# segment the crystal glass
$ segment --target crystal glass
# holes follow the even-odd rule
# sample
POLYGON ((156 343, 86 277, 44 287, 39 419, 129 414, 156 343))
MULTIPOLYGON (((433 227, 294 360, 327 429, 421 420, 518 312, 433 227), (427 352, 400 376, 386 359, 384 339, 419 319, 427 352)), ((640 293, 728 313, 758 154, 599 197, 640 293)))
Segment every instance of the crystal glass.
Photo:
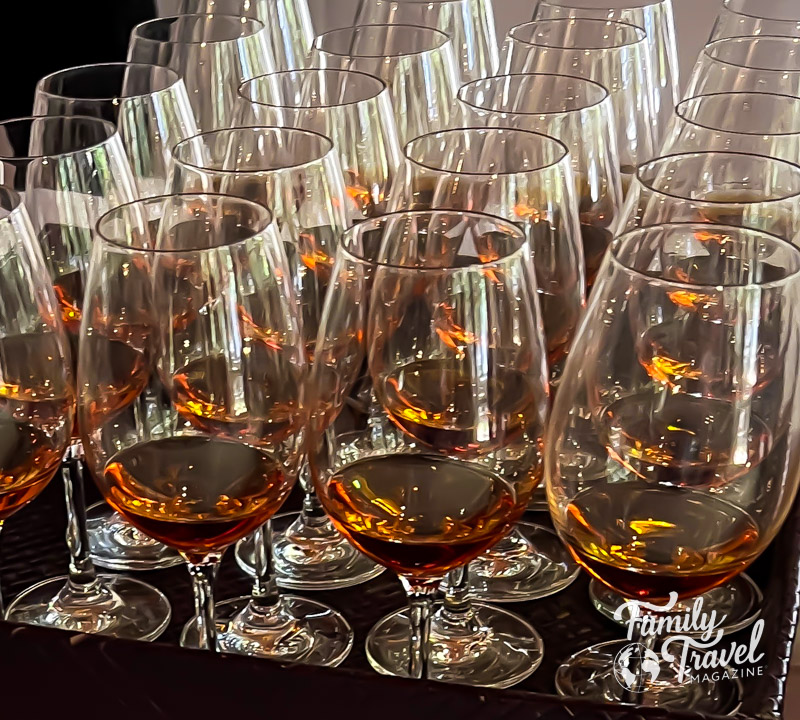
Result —
POLYGON ((398 133, 401 143, 419 135, 445 127, 450 121, 454 111, 456 93, 461 81, 453 43, 446 34, 436 29, 402 24, 389 24, 336 29, 325 33, 315 39, 311 55, 312 65, 323 68, 357 70, 378 77, 387 83, 392 100, 398 133))
MULTIPOLYGON (((174 150, 174 169, 171 185, 173 192, 213 190, 257 201, 273 210, 278 235, 286 256, 300 325, 299 329, 308 360, 313 358, 324 296, 329 284, 336 245, 347 224, 346 203, 341 171, 331 140, 307 130, 273 127, 247 127, 205 133, 178 144, 174 150)), ((283 595, 266 616, 259 608, 258 594, 275 580, 272 567, 258 567, 253 598, 238 598, 218 608, 218 618, 232 619, 219 638, 225 650, 233 652, 334 666, 343 660, 352 645, 352 631, 344 618, 326 605, 297 596, 283 595), (295 641, 285 643, 286 627, 294 628, 295 641)), ((356 584, 375 576, 382 570, 352 547, 329 523, 303 472, 300 477, 307 491, 305 511, 273 545, 272 560, 276 573, 284 585, 295 586, 316 580, 322 587, 337 587, 356 584), (306 571, 303 555, 324 565, 306 571), (334 573, 325 577, 325 566, 334 573)), ((263 551, 256 545, 273 538, 269 527, 255 539, 255 555, 263 551)), ((190 645, 195 635, 191 627, 183 638, 190 645)))
POLYGON ((312 475, 324 507, 336 524, 361 550, 397 573, 409 596, 409 612, 394 613, 374 627, 367 640, 367 657, 381 673, 483 684, 503 684, 512 666, 518 680, 532 672, 541 660, 541 638, 520 618, 497 634, 482 625, 483 618, 471 611, 461 627, 474 641, 462 662, 453 663, 449 639, 430 634, 430 600, 448 570, 462 567, 499 539, 522 513, 538 478, 542 425, 548 402, 544 350, 529 247, 522 231, 503 219, 471 212, 437 210, 395 213, 364 221, 345 234, 335 262, 312 371, 315 414, 310 427, 320 451, 311 454, 312 475), (367 358, 377 408, 397 429, 375 434, 369 423, 356 433, 341 434, 330 426, 367 358))
POLYGON ((253 77, 273 71, 275 67, 269 32, 262 21, 237 15, 197 14, 154 19, 133 27, 128 48, 128 61, 168 66, 177 72, 184 81, 195 115, 197 126, 202 131, 231 127, 235 118, 237 89, 242 82, 253 77))
POLYGON ((800 231, 800 166, 778 159, 743 153, 715 151, 678 154, 657 158, 639 167, 618 223, 617 231, 672 222, 717 223, 759 229, 793 242, 798 239, 800 231))
MULTIPOLYGON (((746 569, 774 538, 794 501, 800 475, 796 460, 800 398, 795 369, 799 356, 800 251, 786 241, 759 231, 729 226, 685 223, 638 228, 617 238, 610 249, 563 376, 547 428, 546 479, 551 515, 558 533, 576 559, 595 578, 624 597, 663 605, 670 593, 687 600, 724 583, 746 569)), ((655 634, 639 638, 645 655, 659 662, 659 673, 628 667, 634 679, 627 693, 612 671, 614 657, 630 640, 605 643, 574 654, 556 673, 556 687, 564 695, 724 715, 735 711, 741 700, 741 685, 734 681, 680 681, 676 666, 654 655, 655 634)))
MULTIPOLYGON (((113 124, 97 117, 55 116, 17 119, 0 123, 0 169, 3 185, 14 188, 22 195, 53 286, 62 320, 71 347, 73 364, 78 361, 78 334, 83 312, 84 284, 98 217, 108 208, 135 198, 135 185, 121 139, 113 124)), ((7 618, 12 621, 138 639, 153 639, 159 635, 170 621, 170 606, 163 594, 148 584, 120 575, 97 575, 91 559, 87 534, 83 474, 82 447, 75 426, 63 471, 68 518, 66 538, 70 553, 69 574, 40 582, 17 597, 7 610, 7 618)))
POLYGON ((652 93, 652 112, 655 129, 656 145, 661 138, 680 95, 679 69, 674 14, 671 0, 640 1, 620 0, 540 0, 533 15, 535 20, 579 17, 621 21, 643 28, 647 34, 647 46, 650 51, 650 63, 653 76, 652 93))
POLYGON ((691 74, 684 96, 686 98, 709 93, 754 91, 800 96, 800 37, 759 36, 725 38, 708 43, 700 53, 691 74))
POLYGON ((611 229, 623 202, 613 111, 608 91, 597 83, 572 76, 545 74, 514 74, 485 78, 460 87, 458 99, 464 121, 469 126, 501 126, 535 131, 558 139, 568 148, 574 176, 586 273, 587 291, 591 289, 597 271, 612 237, 611 229))
MULTIPOLYGON (((0 295, 3 299, 0 309, 0 434, 3 450, 0 456, 0 531, 4 521, 38 496, 59 469, 62 457, 70 441, 75 409, 74 387, 69 344, 61 322, 59 309, 32 225, 18 194, 8 188, 0 188, 0 295)), ((0 619, 4 616, 3 596, 0 588, 0 619)))
POLYGON ((400 149, 389 92, 385 83, 376 77, 352 70, 308 69, 270 74, 245 82, 239 89, 240 105, 239 124, 245 126, 263 125, 301 128, 319 133, 332 139, 343 172, 346 192, 357 203, 361 217, 368 217, 385 212, 388 195, 400 161, 400 149))
POLYGON ((194 117, 184 83, 175 71, 165 67, 136 63, 107 63, 69 68, 46 76, 37 83, 34 101, 34 115, 82 115, 102 118, 116 125, 128 158, 140 197, 164 194, 171 147, 181 140, 197 133, 194 117))
POLYGON ((503 73, 550 73, 576 75, 597 82, 609 90, 616 122, 618 147, 624 189, 637 164, 653 156, 656 145, 655 125, 652 102, 654 84, 646 33, 642 28, 616 21, 580 18, 540 20, 513 27, 507 37, 502 51, 501 68, 503 73))
POLYGON ((710 35, 709 41, 732 37, 764 35, 780 35, 796 37, 800 36, 800 10, 792 0, 724 0, 716 19, 710 35))
POLYGON ((309 10, 307 0, 159 0, 158 16, 173 16, 187 14, 203 14, 214 13, 254 17, 262 22, 270 33, 276 68, 282 70, 300 69, 306 66, 308 53, 314 38, 312 20, 309 10))
POLYGON ((661 150, 662 154, 670 154, 695 151, 714 150, 745 152, 784 159, 794 162, 800 161, 800 97, 758 92, 726 92, 692 97, 682 101, 675 107, 675 114, 667 130, 661 150))
POLYGON ((100 219, 87 286, 85 319, 81 329, 82 355, 78 365, 79 421, 89 467, 106 500, 133 525, 181 553, 192 577, 201 649, 218 649, 213 597, 213 579, 224 549, 264 523, 281 505, 295 481, 304 420, 303 391, 307 366, 282 245, 273 230, 269 211, 255 202, 223 195, 188 194, 152 198, 117 207, 100 219))
POLYGON ((358 5, 353 25, 358 26, 377 24, 402 24, 435 28, 444 32, 452 39, 456 53, 460 60, 460 78, 465 82, 495 74, 499 65, 499 51, 495 26, 492 0, 364 0, 358 5))

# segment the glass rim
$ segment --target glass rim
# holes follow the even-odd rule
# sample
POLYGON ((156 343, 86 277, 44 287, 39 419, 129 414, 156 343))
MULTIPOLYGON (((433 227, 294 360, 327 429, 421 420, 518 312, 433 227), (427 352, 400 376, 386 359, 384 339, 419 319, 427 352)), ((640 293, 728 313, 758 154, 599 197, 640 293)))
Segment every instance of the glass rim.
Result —
POLYGON ((234 42, 255 36, 266 29, 266 25, 260 20, 254 17, 224 13, 189 13, 148 19, 135 25, 131 31, 131 41, 141 41, 160 44, 189 45, 215 45, 234 42), (238 20, 253 24, 253 31, 246 34, 219 40, 161 40, 143 35, 142 30, 147 28, 154 27, 160 24, 165 25, 181 18, 202 18, 211 18, 218 17, 238 20))
POLYGON ((641 2, 634 0, 626 3, 624 7, 616 8, 610 8, 601 6, 593 6, 582 3, 578 0, 571 0, 569 4, 563 4, 557 0, 540 0, 541 5, 564 8, 568 10, 572 9, 579 10, 590 10, 623 12, 627 10, 639 10, 651 7, 662 6, 666 5, 666 0, 641 0, 641 2))
POLYGON ((776 35, 751 35, 747 36, 739 36, 720 38, 707 43, 703 48, 702 53, 706 56, 713 62, 734 67, 765 72, 788 73, 796 74, 800 72, 800 65, 797 70, 773 67, 753 66, 722 59, 711 54, 712 50, 724 43, 735 44, 739 45, 743 41, 761 40, 765 39, 778 41, 782 43, 789 41, 793 44, 800 46, 800 37, 776 35))
POLYGON ((243 81, 237 89, 237 95, 246 102, 265 107, 295 110, 310 110, 354 106, 377 99, 384 91, 388 91, 388 85, 381 79, 376 76, 357 70, 332 68, 297 68, 297 69, 277 71, 263 74, 243 81), (377 92, 359 99, 346 102, 327 103, 316 105, 290 105, 283 103, 275 103, 263 100, 256 100, 246 96, 243 92, 246 86, 255 85, 256 81, 274 77, 295 75, 296 74, 314 73, 316 75, 322 73, 344 74, 348 76, 359 76, 364 78, 375 85, 377 92))
POLYGON ((418 56, 437 51, 453 42, 449 35, 435 28, 398 23, 394 24, 382 23, 357 26, 340 27, 328 30, 315 37, 312 45, 312 49, 331 56, 349 58, 347 57, 376 59, 381 58, 397 58, 418 56), (439 38, 440 42, 433 46, 415 52, 370 54, 356 54, 336 52, 320 47, 320 42, 323 38, 332 36, 339 33, 352 32, 363 28, 401 28, 410 29, 418 32, 429 32, 432 37, 439 38))
POLYGON ((655 283, 672 287, 690 290, 702 288, 718 293, 728 288, 749 289, 779 287, 800 279, 800 249, 791 242, 771 233, 754 228, 721 224, 693 222, 670 222, 629 229, 615 237, 609 247, 608 255, 614 265, 627 274, 643 279, 651 284, 655 283), (741 234, 766 238, 779 247, 785 248, 797 258, 796 268, 780 279, 761 282, 741 283, 693 283, 654 276, 630 266, 619 259, 618 254, 622 245, 637 235, 644 236, 649 233, 667 230, 684 230, 688 232, 690 228, 694 231, 703 232, 722 230, 734 234, 741 234))
POLYGON ((0 130, 11 125, 25 123, 32 125, 36 121, 45 123, 55 121, 87 121, 91 124, 97 124, 103 126, 109 133, 104 139, 75 149, 60 153, 48 153, 17 155, 4 155, 0 149, 0 163, 4 162, 11 164, 16 162, 37 160, 45 158, 66 157, 76 154, 94 150, 103 146, 119 134, 118 129, 114 123, 95 116, 79 115, 42 115, 40 116, 23 116, 0 121, 0 130))
POLYGON ((36 84, 35 93, 49 97, 86 102, 109 102, 117 99, 122 100, 154 95, 170 91, 181 82, 181 78, 176 71, 169 67, 147 63, 117 61, 119 62, 92 63, 65 68, 45 75, 36 84), (165 72, 169 79, 169 84, 143 93, 119 94, 107 97, 82 97, 75 95, 68 95, 43 88, 43 84, 54 79, 81 71, 92 70, 106 70, 111 68, 142 68, 155 69, 165 72))
POLYGON ((511 28, 508 35, 514 41, 527 45, 549 49, 582 51, 587 50, 618 50, 625 47, 632 47, 646 43, 647 33, 642 27, 626 22, 596 18, 570 17, 568 18, 559 18, 535 20, 519 24, 511 28), (611 45, 588 46, 564 45, 543 45, 532 40, 526 40, 519 38, 516 34, 520 29, 535 25, 540 25, 545 23, 558 24, 570 23, 574 24, 578 22, 588 24, 598 24, 620 26, 634 30, 638 39, 611 45))
POLYGON ((774 22, 800 23, 800 13, 794 18, 782 18, 771 16, 767 16, 757 15, 739 10, 732 9, 730 6, 731 0, 723 0, 722 5, 722 10, 729 13, 757 20, 764 20, 774 22))
POLYGON ((262 203, 239 196, 222 193, 208 192, 200 193, 176 193, 159 195, 141 198, 118 205, 101 214, 95 225, 97 234, 102 242, 115 248, 130 251, 155 255, 169 255, 217 251, 223 248, 233 248, 248 242, 268 231, 274 219, 272 211, 262 203), (135 207, 144 207, 157 204, 162 204, 175 197, 182 198, 211 198, 220 199, 248 207, 259 214, 259 228, 246 237, 231 242, 210 247, 206 246, 173 248, 153 248, 133 247, 109 236, 103 229, 103 224, 111 221, 114 216, 122 216, 135 207))
POLYGON ((257 126, 239 126, 205 131, 183 139, 174 145, 170 152, 171 157, 174 162, 190 169, 223 175, 251 175, 289 170, 297 170, 307 168, 321 163, 334 152, 334 145, 330 138, 318 132, 301 128, 279 126, 275 125, 261 125, 257 126), (205 166, 180 159, 177 155, 179 148, 188 147, 194 141, 200 140, 204 142, 210 136, 221 136, 249 130, 269 130, 288 135, 312 136, 322 141, 325 151, 317 157, 300 163, 267 169, 255 170, 236 169, 232 170, 205 166))
POLYGON ((655 157, 637 166, 635 176, 637 182, 651 192, 661 196, 708 206, 724 206, 737 205, 746 206, 780 202, 800 197, 800 166, 790 161, 754 153, 728 151, 722 150, 707 150, 705 151, 679 152, 655 157), (797 177, 799 182, 797 191, 779 196, 754 200, 745 200, 737 202, 692 198, 655 188, 651 182, 645 182, 640 175, 645 168, 668 161, 673 161, 677 159, 704 155, 717 155, 749 158, 780 165, 790 169, 797 177))
POLYGON ((501 217, 483 212, 442 208, 434 208, 425 210, 405 210, 392 212, 366 219, 346 229, 337 248, 337 254, 341 252, 355 262, 380 268, 385 267, 400 272, 427 273, 449 273, 479 269, 488 269, 502 265, 518 257, 530 257, 530 248, 528 239, 522 228, 514 222, 501 217), (368 259, 355 253, 348 247, 347 240, 361 233, 379 229, 381 224, 392 219, 423 217, 436 215, 444 215, 490 221, 501 227, 503 232, 519 241, 519 245, 502 256, 483 262, 479 261, 465 265, 446 265, 435 267, 410 266, 368 259))
POLYGON ((798 129, 793 131, 779 132, 762 132, 735 130, 716 127, 690 119, 683 114, 689 103, 707 98, 715 98, 723 96, 739 97, 744 96, 752 96, 770 98, 778 98, 796 103, 800 110, 800 97, 787 94, 755 91, 725 91, 713 93, 704 93, 688 97, 678 102, 675 108, 675 115, 686 123, 694 126, 713 131, 727 133, 734 135, 778 137, 800 135, 800 119, 798 123, 798 129))
POLYGON ((403 155, 408 161, 431 172, 442 173, 459 177, 515 176, 542 172, 557 167, 569 157, 569 150, 563 142, 556 138, 541 132, 518 128, 498 127, 458 127, 434 131, 418 136, 407 142, 402 149, 403 155), (533 136, 558 148, 562 153, 557 159, 533 168, 511 171, 487 171, 483 172, 469 171, 455 171, 433 166, 428 162, 416 160, 409 156, 409 149, 413 144, 426 139, 451 133, 462 133, 466 131, 485 133, 492 132, 496 133, 514 135, 533 136))
POLYGON ((597 107, 611 97, 607 88, 595 81, 585 78, 558 73, 534 72, 536 73, 511 73, 504 75, 492 75, 465 83, 460 87, 457 93, 457 99, 468 107, 483 111, 522 116, 563 115, 582 112, 589 109, 597 107), (535 111, 500 110, 485 107, 466 100, 462 96, 462 91, 471 86, 476 86, 487 81, 502 80, 508 80, 518 77, 555 77, 568 79, 600 90, 603 96, 598 100, 570 110, 535 111))

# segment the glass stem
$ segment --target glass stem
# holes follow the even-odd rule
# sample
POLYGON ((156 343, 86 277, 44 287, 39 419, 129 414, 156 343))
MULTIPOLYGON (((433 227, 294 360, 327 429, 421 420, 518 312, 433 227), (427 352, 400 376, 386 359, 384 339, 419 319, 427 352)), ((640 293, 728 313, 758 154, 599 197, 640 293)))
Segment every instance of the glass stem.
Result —
POLYGON ((88 593, 93 591, 97 582, 96 572, 91 557, 88 537, 84 483, 82 452, 80 444, 75 442, 68 450, 62 467, 67 515, 67 526, 66 539, 70 555, 68 583, 73 592, 88 593))
POLYGON ((409 608, 409 676, 414 679, 427 679, 428 675, 429 649, 429 640, 432 609, 432 597, 438 589, 439 580, 424 580, 400 576, 400 580, 408 596, 409 608))
POLYGON ((200 563, 187 563, 189 573, 192 580, 194 595, 196 620, 198 625, 199 648, 205 650, 218 651, 217 640, 217 631, 215 619, 214 594, 213 590, 218 560, 210 560, 200 563))
POLYGON ((444 588, 444 596, 440 616, 449 626, 457 625, 460 630, 473 634, 480 631, 480 627, 477 621, 473 607, 469 597, 470 588, 469 573, 469 564, 449 571, 444 588))
POLYGON ((272 551, 272 530, 271 521, 267 521, 254 532, 253 536, 254 558, 254 571, 255 575, 250 604, 252 609, 262 612, 269 612, 280 602, 280 596, 276 580, 272 551))
MULTIPOLYGON (((644 671, 642 658, 637 655, 632 667, 633 674, 635 679, 631 690, 626 689, 623 694, 622 701, 627 703, 636 704, 642 704, 642 694, 646 689, 647 681, 647 677, 644 671)), ((656 634, 652 633, 645 636, 641 634, 641 623, 637 624, 638 633, 635 641, 644 646, 645 650, 655 653, 656 644, 658 639, 656 634)))

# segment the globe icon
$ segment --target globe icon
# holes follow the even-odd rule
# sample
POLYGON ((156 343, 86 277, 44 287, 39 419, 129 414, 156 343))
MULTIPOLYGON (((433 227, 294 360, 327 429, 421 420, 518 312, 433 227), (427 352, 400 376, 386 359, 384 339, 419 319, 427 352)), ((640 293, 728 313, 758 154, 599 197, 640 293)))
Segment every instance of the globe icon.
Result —
MULTIPOLYGON (((659 659, 655 652, 647 648, 642 643, 632 643, 623 647, 617 654, 614 661, 614 675, 617 681, 625 688, 630 691, 636 691, 636 668, 641 665, 642 671, 650 682, 655 682, 660 672, 660 666, 659 659)), ((644 688, 637 689, 641 692, 644 688)))

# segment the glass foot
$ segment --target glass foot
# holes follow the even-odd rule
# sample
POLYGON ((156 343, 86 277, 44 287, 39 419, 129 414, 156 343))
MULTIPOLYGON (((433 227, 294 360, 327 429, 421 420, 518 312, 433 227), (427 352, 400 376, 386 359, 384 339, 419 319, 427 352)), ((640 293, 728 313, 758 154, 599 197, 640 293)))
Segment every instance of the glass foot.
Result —
MULTIPOLYGON (((273 534, 272 545, 276 579, 279 586, 295 590, 325 590, 345 588, 366 582, 380 575, 384 569, 354 548, 335 528, 327 518, 320 525, 312 526, 300 522, 300 512, 279 514, 272 519, 273 534)), ((254 554, 251 536, 236 543, 235 556, 238 564, 249 575, 254 576, 254 554)))
POLYGON ((31 587, 15 598, 6 612, 7 621, 89 633, 96 633, 125 639, 154 640, 166 629, 172 614, 168 600, 159 590, 141 581, 119 575, 99 575, 93 592, 78 592, 70 588, 64 576, 46 580, 31 587))
MULTIPOLYGON (((348 656, 353 644, 353 631, 344 617, 327 605, 299 596, 281 595, 280 612, 266 617, 260 617, 248 607, 250 596, 243 596, 215 604, 218 633, 218 648, 223 652, 273 659, 282 661, 336 667, 348 656)), ((198 647, 197 622, 193 618, 184 628, 181 638, 181 645, 185 647, 198 647)))
POLYGON ((87 528, 92 559, 95 564, 106 569, 125 571, 150 570, 163 569, 182 564, 182 560, 178 553, 146 535, 131 525, 103 501, 89 507, 87 511, 87 528))
POLYGON ((558 668, 555 679, 557 692, 563 696, 587 699, 596 702, 625 703, 633 696, 637 705, 720 715, 729 715, 737 712, 742 700, 742 685, 738 679, 726 679, 715 682, 708 680, 678 682, 676 669, 657 655, 652 658, 659 663, 655 670, 650 665, 647 688, 643 693, 630 694, 627 687, 633 680, 627 666, 632 652, 640 651, 648 653, 643 646, 626 640, 608 642, 592 646, 575 654, 558 668), (622 653, 632 645, 631 652, 622 653))
MULTIPOLYGON (((429 679, 478 686, 507 688, 521 681, 533 673, 540 665, 544 651, 543 641, 535 629, 520 617, 503 609, 480 603, 472 603, 476 623, 470 633, 462 635, 448 635, 450 624, 442 621, 442 607, 438 608, 431 621, 429 679)), ((366 642, 366 654, 371 666, 381 674, 408 677, 409 652, 409 629, 407 609, 401 609, 383 618, 371 629, 366 642)))
POLYGON ((547 528, 532 523, 522 522, 517 524, 513 532, 470 564, 470 587, 473 597, 492 602, 521 602, 542 598, 556 593, 568 587, 578 576, 580 568, 573 560, 555 533, 547 528))
MULTIPOLYGON (((727 584, 713 589, 701 595, 704 613, 715 611, 717 618, 725 617, 724 623, 720 627, 726 635, 749 627, 759 616, 761 611, 763 596, 760 590, 746 574, 741 574, 727 584)), ((628 618, 627 610, 623 612, 622 618, 617 622, 614 618, 614 612, 626 601, 623 597, 596 580, 592 580, 589 587, 590 598, 595 608, 605 617, 623 626, 628 618)), ((678 601, 672 613, 683 614, 692 609, 695 598, 678 601)))

